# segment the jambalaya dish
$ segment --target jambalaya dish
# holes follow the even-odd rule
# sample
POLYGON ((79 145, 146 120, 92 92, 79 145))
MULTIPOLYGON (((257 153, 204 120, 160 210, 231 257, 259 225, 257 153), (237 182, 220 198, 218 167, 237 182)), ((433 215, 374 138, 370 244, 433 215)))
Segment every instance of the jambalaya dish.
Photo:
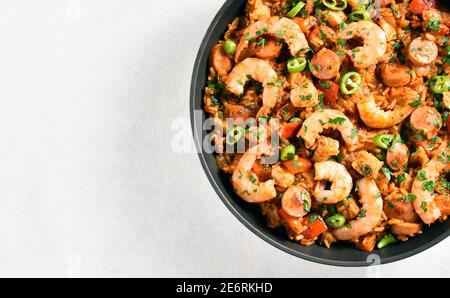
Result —
POLYGON ((329 248, 337 241, 354 242, 357 248, 367 251, 404 241, 421 233, 425 226, 446 220, 450 213, 449 189, 450 168, 449 119, 450 99, 450 14, 432 0, 248 0, 244 14, 233 21, 221 41, 213 48, 210 57, 210 73, 204 99, 204 109, 214 121, 216 132, 210 140, 217 147, 216 159, 219 169, 230 176, 232 188, 239 197, 249 203, 258 204, 270 228, 284 227, 289 238, 303 245, 321 244, 329 248), (265 120, 268 126, 249 125, 248 119, 265 120), (223 149, 234 148, 244 142, 243 152, 223 149), (265 163, 262 159, 276 156, 274 163, 265 163), (277 146, 272 142, 274 135, 278 138, 277 146))

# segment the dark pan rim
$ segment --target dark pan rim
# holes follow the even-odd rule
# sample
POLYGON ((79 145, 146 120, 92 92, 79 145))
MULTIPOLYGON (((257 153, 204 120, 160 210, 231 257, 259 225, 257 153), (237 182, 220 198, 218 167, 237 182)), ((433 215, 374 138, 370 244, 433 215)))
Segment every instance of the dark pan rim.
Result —
MULTIPOLYGON (((268 243, 277 248, 291 255, 298 257, 302 259, 321 264, 343 267, 364 267, 374 265, 367 261, 338 261, 314 256, 300 252, 285 245, 270 237, 267 231, 261 230, 243 216, 231 203, 232 198, 219 187, 206 161, 205 157, 206 153, 202 150, 202 131, 197 130, 199 121, 203 120, 197 118, 194 112, 196 99, 196 87, 198 80, 199 73, 204 70, 200 68, 200 63, 204 57, 208 57, 210 53, 206 53, 207 45, 215 28, 224 14, 236 0, 227 0, 218 12, 211 23, 201 43, 195 62, 192 76, 190 94, 190 103, 189 107, 190 111, 191 128, 196 148, 200 153, 197 153, 204 171, 209 181, 220 198, 225 205, 239 221, 245 225, 249 230, 268 243)), ((380 264, 387 264, 408 258, 426 250, 432 247, 448 237, 450 233, 449 229, 426 243, 418 247, 393 256, 381 257, 380 264)))

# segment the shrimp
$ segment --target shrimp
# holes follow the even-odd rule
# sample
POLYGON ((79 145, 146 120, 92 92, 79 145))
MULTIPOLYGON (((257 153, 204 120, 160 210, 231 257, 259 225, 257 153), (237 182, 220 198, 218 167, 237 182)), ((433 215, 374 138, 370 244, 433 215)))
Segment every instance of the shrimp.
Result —
POLYGON ((258 21, 251 25, 245 30, 235 53, 235 61, 237 62, 241 59, 241 54, 247 49, 250 43, 263 35, 269 35, 285 41, 289 47, 292 56, 297 56, 303 51, 307 51, 309 46, 305 36, 296 22, 288 18, 272 17, 264 21, 258 21))
POLYGON ((367 68, 378 63, 379 59, 387 52, 387 40, 385 32, 377 25, 369 21, 360 21, 349 24, 347 28, 339 33, 337 37, 347 41, 352 39, 363 40, 363 45, 347 51, 347 53, 350 57, 356 68, 367 68))
POLYGON ((258 156, 270 149, 270 146, 266 144, 260 144, 248 150, 241 158, 236 166, 231 179, 234 190, 244 201, 251 203, 261 203, 275 198, 277 194, 276 192, 274 180, 272 179, 264 182, 260 182, 257 176, 251 170, 255 163, 258 156))
POLYGON ((223 48, 223 44, 222 43, 215 45, 211 52, 210 59, 210 64, 215 70, 220 77, 222 77, 226 75, 231 71, 233 67, 233 63, 231 59, 227 56, 223 48))
POLYGON ((255 58, 249 58, 236 65, 226 79, 227 89, 228 91, 236 95, 242 95, 244 92, 244 88, 247 81, 251 78, 262 83, 264 88, 263 95, 263 107, 270 110, 272 108, 277 104, 281 92, 279 87, 275 86, 278 81, 278 75, 268 62, 255 58))
POLYGON ((445 171, 449 164, 448 156, 450 156, 450 150, 447 142, 444 142, 436 152, 433 152, 434 157, 422 168, 414 181, 412 188, 411 193, 416 196, 416 200, 414 202, 414 207, 417 213, 425 224, 432 224, 442 216, 441 211, 435 201, 434 191, 436 182, 438 181, 440 173, 445 171))
POLYGON ((289 76, 288 80, 292 89, 290 93, 290 99, 292 103, 295 107, 312 107, 316 106, 319 102, 319 95, 318 91, 311 80, 304 76, 300 73, 294 73, 289 76))
POLYGON ((316 186, 315 190, 313 191, 313 195, 317 202, 324 204, 335 204, 347 198, 352 190, 353 185, 352 178, 345 167, 343 165, 333 161, 327 161, 323 162, 315 163, 315 180, 319 181, 316 186), (325 190, 326 183, 324 180, 332 182, 330 190, 325 190))
POLYGON ((363 178, 357 182, 358 189, 358 194, 360 198, 360 202, 362 205, 361 211, 357 219, 350 221, 347 225, 331 232, 339 240, 345 241, 356 240, 360 237, 369 233, 376 227, 382 218, 383 206, 383 200, 380 192, 375 182, 372 178, 363 178))
POLYGON ((360 117, 365 124, 370 127, 373 128, 383 129, 392 127, 398 124, 408 117, 416 108, 410 105, 421 98, 419 94, 411 89, 405 89, 405 91, 397 101, 404 103, 401 106, 393 110, 387 111, 382 110, 376 103, 374 95, 370 93, 368 96, 358 95, 360 98, 357 105, 359 111, 360 117))
POLYGON ((301 129, 297 135, 305 140, 305 144, 308 149, 311 148, 319 137, 323 130, 328 129, 335 129, 339 130, 345 143, 349 146, 354 146, 358 142, 357 133, 358 131, 345 114, 337 110, 328 109, 320 110, 310 115, 304 122, 301 129))
POLYGON ((395 40, 398 38, 398 35, 394 26, 393 26, 389 23, 382 17, 380 17, 379 20, 379 24, 381 29, 385 32, 386 36, 388 42, 395 40))

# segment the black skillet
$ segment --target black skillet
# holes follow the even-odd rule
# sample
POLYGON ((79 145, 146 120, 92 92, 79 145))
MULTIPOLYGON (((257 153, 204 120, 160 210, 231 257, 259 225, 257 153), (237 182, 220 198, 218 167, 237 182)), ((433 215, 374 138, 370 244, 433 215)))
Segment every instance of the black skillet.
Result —
MULTIPOLYGON (((213 154, 206 153, 199 144, 205 139, 208 132, 201 129, 206 114, 202 111, 203 97, 203 90, 207 82, 209 54, 212 48, 221 38, 235 17, 242 14, 246 0, 227 0, 212 22, 201 44, 195 63, 191 85, 190 102, 190 112, 192 129, 200 160, 206 174, 215 191, 226 206, 242 223, 254 233, 267 242, 280 249, 295 256, 314 262, 331 265, 353 267, 367 266, 377 263, 385 264, 407 258, 425 250, 445 239, 450 233, 450 219, 444 223, 435 224, 425 229, 423 234, 413 238, 405 243, 391 245, 383 249, 368 253, 358 250, 352 244, 340 243, 328 249, 317 244, 309 247, 302 246, 288 239, 283 228, 273 230, 267 227, 265 220, 256 206, 246 203, 235 194, 230 183, 230 177, 220 172, 217 167, 213 154)), ((446 7, 450 6, 448 1, 441 1, 446 7)))

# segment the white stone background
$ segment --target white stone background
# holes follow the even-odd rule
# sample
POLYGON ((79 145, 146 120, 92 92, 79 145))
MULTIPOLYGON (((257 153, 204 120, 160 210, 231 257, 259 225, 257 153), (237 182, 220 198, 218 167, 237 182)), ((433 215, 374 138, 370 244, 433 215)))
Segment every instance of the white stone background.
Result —
MULTIPOLYGON (((171 148, 171 123, 175 117, 189 118, 189 86, 195 56, 205 30, 225 0, 173 0, 169 1, 137 0, 1 0, 0 8, 0 276, 77 276, 217 277, 358 277, 375 275, 364 268, 340 268, 320 265, 298 259, 272 247, 246 229, 223 205, 210 185, 195 154, 174 154, 171 148)), ((414 257, 376 269, 377 276, 450 276, 449 239, 414 257)))

